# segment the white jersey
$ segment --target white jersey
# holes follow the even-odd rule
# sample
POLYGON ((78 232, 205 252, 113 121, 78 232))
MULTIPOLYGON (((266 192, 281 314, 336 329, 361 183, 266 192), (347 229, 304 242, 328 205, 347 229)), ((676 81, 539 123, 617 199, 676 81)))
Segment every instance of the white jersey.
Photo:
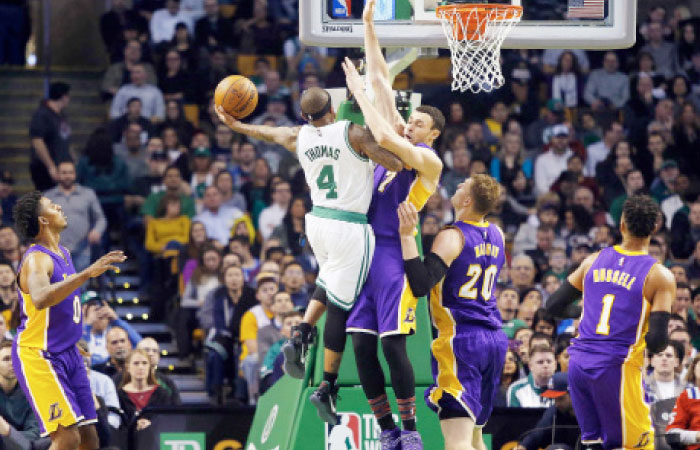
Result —
POLYGON ((320 128, 305 124, 300 130, 297 139, 297 155, 309 186, 313 205, 323 207, 363 214, 367 213, 372 197, 374 178, 374 163, 365 156, 361 156, 353 149, 349 141, 348 133, 351 121, 340 121, 320 128))

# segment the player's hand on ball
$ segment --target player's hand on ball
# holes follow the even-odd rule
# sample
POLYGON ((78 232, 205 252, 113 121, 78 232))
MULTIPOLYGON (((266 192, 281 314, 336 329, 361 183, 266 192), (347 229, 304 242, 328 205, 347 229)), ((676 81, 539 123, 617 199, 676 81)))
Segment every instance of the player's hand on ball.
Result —
POLYGON ((418 214, 416 209, 413 204, 409 203, 408 201, 404 201, 399 206, 397 210, 399 218, 399 231, 401 236, 414 237, 414 231, 418 223, 418 214))
POLYGON ((376 0, 367 0, 363 12, 363 16, 362 18, 365 25, 373 24, 375 8, 376 4, 376 0))
POLYGON ((345 57, 345 59, 342 65, 344 71, 346 76, 346 83, 349 90, 354 94, 359 91, 364 90, 364 83, 353 63, 349 58, 345 57))
POLYGON ((222 106, 215 106, 215 110, 220 120, 231 129, 236 130, 237 126, 240 122, 232 116, 230 114, 226 113, 222 106))
POLYGON ((88 272, 91 278, 93 278, 101 275, 108 270, 119 270, 114 264, 121 263, 127 259, 123 252, 124 251, 113 251, 108 253, 100 258, 94 263, 86 269, 88 272))

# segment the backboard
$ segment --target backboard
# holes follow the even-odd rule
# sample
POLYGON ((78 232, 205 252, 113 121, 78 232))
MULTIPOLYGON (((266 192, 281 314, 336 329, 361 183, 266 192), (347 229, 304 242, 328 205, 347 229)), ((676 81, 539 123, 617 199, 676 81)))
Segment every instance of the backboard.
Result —
MULTIPOLYGON (((636 33, 637 0, 512 0, 488 2, 519 5, 523 6, 523 20, 510 31, 502 48, 519 49, 573 48, 590 49, 612 49, 629 47, 634 44, 636 33)), ((443 30, 435 14, 436 0, 377 0, 376 21, 376 31, 382 47, 446 48, 447 42, 443 30)), ((300 40, 308 45, 331 47, 363 47, 363 27, 361 19, 364 0, 300 0, 300 40)))

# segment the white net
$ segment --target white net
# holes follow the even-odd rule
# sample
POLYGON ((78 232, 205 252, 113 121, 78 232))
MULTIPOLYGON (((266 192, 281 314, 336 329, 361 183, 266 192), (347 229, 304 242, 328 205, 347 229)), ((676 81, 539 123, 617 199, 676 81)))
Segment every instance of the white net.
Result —
POLYGON ((522 8, 503 5, 496 7, 489 5, 446 5, 437 8, 437 15, 441 22, 448 41, 451 53, 452 73, 453 77, 452 90, 464 92, 468 89, 474 93, 489 92, 502 86, 504 82, 500 64, 500 51, 502 43, 513 25, 519 22, 522 15, 522 8))

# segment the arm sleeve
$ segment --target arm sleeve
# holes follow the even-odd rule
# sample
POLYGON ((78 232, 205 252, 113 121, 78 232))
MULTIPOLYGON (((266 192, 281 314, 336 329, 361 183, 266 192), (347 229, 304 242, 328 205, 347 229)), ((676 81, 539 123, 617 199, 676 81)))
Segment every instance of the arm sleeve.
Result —
POLYGON ((506 398, 507 396, 507 406, 510 407, 520 407, 520 403, 518 398, 516 394, 517 390, 514 385, 512 385, 508 387, 506 398))
POLYGON ((421 261, 419 257, 408 260, 404 260, 404 266, 407 278, 412 291, 415 297, 424 297, 436 283, 443 278, 449 267, 444 262, 437 254, 431 252, 425 257, 425 261, 421 261))
POLYGON ((649 351, 653 354, 663 350, 668 344, 668 323, 670 319, 670 313, 665 311, 653 311, 650 313, 649 324, 649 329, 645 339, 649 351))
POLYGON ((688 396, 687 391, 684 390, 680 395, 676 401, 671 417, 673 417, 673 421, 667 425, 666 430, 667 432, 673 429, 687 429, 690 423, 690 417, 689 412, 687 408, 687 404, 688 396))
POLYGON ((248 310, 243 316, 241 321, 240 330, 240 341, 243 342, 247 340, 257 340, 257 322, 253 313, 248 310))
POLYGON ((556 317, 561 318, 576 318, 580 316, 581 310, 579 306, 572 304, 581 296, 581 292, 577 289, 566 279, 559 288, 548 299, 545 306, 545 309, 556 317))
POLYGON ((145 249, 152 253, 157 253, 161 251, 164 243, 159 242, 157 238, 157 234, 156 229, 159 219, 153 219, 147 222, 146 228, 145 249))
MULTIPOLYGON (((10 431, 7 436, 3 436, 1 440, 3 449, 12 450, 31 450, 32 447, 31 442, 25 434, 17 430, 10 424, 10 431)), ((37 428, 37 439, 38 437, 38 426, 37 428)))

